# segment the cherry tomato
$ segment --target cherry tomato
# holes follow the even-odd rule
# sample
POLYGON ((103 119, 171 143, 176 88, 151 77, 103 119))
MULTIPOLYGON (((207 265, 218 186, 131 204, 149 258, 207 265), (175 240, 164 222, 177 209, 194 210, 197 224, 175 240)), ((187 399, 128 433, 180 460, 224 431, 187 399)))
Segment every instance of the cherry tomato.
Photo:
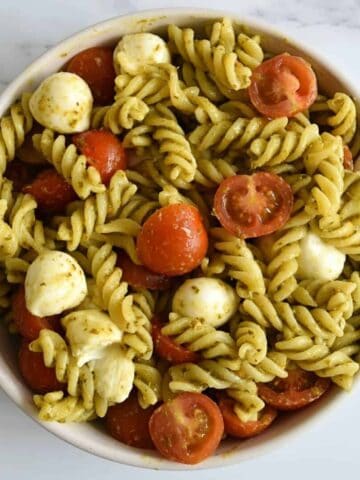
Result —
POLYGON ((45 394, 52 391, 63 390, 65 386, 57 380, 54 368, 47 368, 43 361, 43 353, 30 352, 29 347, 29 341, 23 339, 19 353, 19 367, 26 384, 30 387, 33 392, 41 394, 45 394))
POLYGON ((30 185, 28 185, 23 188, 23 192, 31 194, 35 199, 37 201, 38 207, 43 213, 47 214, 60 213, 64 211, 68 203, 77 199, 77 197, 71 185, 59 174, 53 169, 48 169, 39 173, 30 185))
POLYGON ((208 245, 208 237, 199 210, 193 206, 185 204, 173 204, 160 209, 150 216, 144 224, 137 240, 137 252, 142 263, 151 270, 158 273, 170 276, 182 275, 195 269, 200 264, 206 253, 208 245))
POLYGON ((242 438, 249 438, 257 435, 261 433, 270 426, 277 416, 277 412, 274 408, 267 406, 264 409, 260 414, 259 420, 244 422, 239 419, 234 411, 234 401, 229 398, 222 398, 219 403, 219 406, 224 420, 225 432, 233 437, 242 438))
POLYGON ((113 102, 114 94, 114 81, 116 76, 113 64, 113 52, 111 48, 105 47, 95 47, 84 50, 73 57, 69 62, 66 68, 66 71, 77 74, 85 80, 89 86, 92 92, 94 98, 94 102, 101 105, 109 104, 113 102))
POLYGON ((171 287, 171 278, 164 275, 158 274, 141 265, 136 265, 125 253, 121 252, 117 254, 117 266, 121 268, 123 272, 123 280, 133 287, 138 288, 146 288, 152 290, 165 290, 171 287))
POLYGON ((200 462, 213 454, 221 441, 224 431, 224 423, 218 405, 205 395, 198 393, 182 393, 173 399, 168 401, 156 409, 151 418, 149 425, 151 437, 158 451, 166 458, 172 460, 187 464, 195 464, 200 462))
POLYGON ((60 329, 60 323, 59 316, 39 317, 30 313, 26 306, 25 295, 25 291, 23 286, 20 286, 12 299, 12 305, 13 319, 19 333, 28 340, 33 340, 37 339, 41 330, 46 328, 47 329, 59 331, 60 329))
POLYGON ((115 172, 119 170, 124 170, 127 165, 126 153, 119 139, 114 134, 109 131, 103 130, 90 130, 85 132, 77 134, 73 136, 73 141, 82 154, 86 156, 89 163, 99 171, 103 183, 107 185, 115 172))
POLYGON ((135 393, 132 393, 129 398, 120 404, 117 404, 109 408, 106 417, 106 426, 110 434, 119 441, 126 444, 137 448, 150 449, 154 447, 149 431, 149 421, 155 409, 153 406, 146 409, 142 409, 139 404, 135 393))
POLYGON ((269 234, 281 228, 289 219, 293 204, 293 194, 290 185, 281 177, 275 174, 266 172, 261 172, 250 175, 237 175, 223 180, 215 193, 214 202, 214 208, 215 214, 224 228, 234 235, 244 238, 257 237, 269 234))
POLYGON ((175 343, 170 337, 162 334, 161 331, 162 325, 158 317, 154 317, 152 320, 152 336, 155 350, 158 356, 166 360, 172 364, 178 364, 187 362, 196 363, 200 360, 199 356, 196 352, 192 352, 184 347, 175 343))
POLYGON ((344 151, 344 162, 343 160, 344 168, 347 170, 349 170, 353 171, 354 170, 354 166, 353 157, 351 151, 347 145, 345 145, 343 149, 344 151))
POLYGON ((13 182, 13 189, 17 192, 21 192, 24 186, 28 184, 33 179, 33 175, 30 169, 30 166, 18 160, 13 161, 8 163, 4 176, 13 182))
POLYGON ((271 118, 281 117, 282 116, 291 117, 298 113, 307 109, 313 104, 317 96, 317 82, 315 74, 311 67, 311 65, 302 58, 285 53, 276 56, 262 63, 253 71, 249 93, 250 99, 255 108, 264 115, 271 118))
POLYGON ((331 383, 329 379, 317 377, 314 373, 304 371, 298 368, 297 369, 289 370, 287 379, 276 379, 270 383, 258 385, 258 392, 260 397, 269 405, 279 410, 295 410, 304 407, 318 399, 329 389, 331 383))

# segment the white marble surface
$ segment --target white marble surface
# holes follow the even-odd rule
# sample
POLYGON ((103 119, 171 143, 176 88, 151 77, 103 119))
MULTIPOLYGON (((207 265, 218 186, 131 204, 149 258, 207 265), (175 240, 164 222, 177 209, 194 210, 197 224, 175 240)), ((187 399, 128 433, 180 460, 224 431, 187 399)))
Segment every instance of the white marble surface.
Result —
MULTIPOLYGON (((0 0, 0 90, 37 56, 66 36, 93 23, 130 11, 159 7, 184 6, 210 7, 211 2, 207 0, 25 0, 0 0)), ((222 476, 246 479, 283 479, 302 480, 306 477, 313 478, 339 479, 345 472, 357 478, 360 466, 358 433, 360 429, 360 418, 359 399, 350 395, 347 402, 339 412, 330 416, 326 423, 315 426, 311 432, 298 438, 271 455, 221 470, 197 473, 171 473, 172 479, 177 480, 183 479, 214 480, 222 476)), ((142 471, 118 465, 93 457, 74 448, 51 436, 23 414, 0 391, 0 480, 41 480, 87 478, 98 480, 138 477, 148 480, 168 478, 169 473, 142 471)), ((284 32, 314 47, 330 61, 335 63, 355 82, 360 78, 360 63, 358 52, 360 41, 360 0, 223 0, 212 7, 240 11, 244 16, 261 18, 281 28, 284 32)))

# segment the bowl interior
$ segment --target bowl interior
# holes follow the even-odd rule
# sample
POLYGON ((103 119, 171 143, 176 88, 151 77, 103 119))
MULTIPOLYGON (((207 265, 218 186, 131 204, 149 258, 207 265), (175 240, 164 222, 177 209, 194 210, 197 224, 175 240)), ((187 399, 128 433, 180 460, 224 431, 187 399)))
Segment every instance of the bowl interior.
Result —
MULTIPOLYGON (((210 10, 169 9, 151 11, 115 18, 92 27, 71 37, 49 51, 28 67, 0 96, 0 117, 23 91, 32 91, 44 77, 58 70, 75 54, 85 48, 98 45, 114 45, 122 35, 141 31, 166 32, 166 27, 170 22, 182 26, 190 26, 201 32, 205 23, 228 14, 239 24, 244 24, 251 32, 260 34, 264 48, 274 53, 287 52, 300 55, 309 60, 316 71, 321 91, 330 95, 340 90, 349 93, 353 98, 358 99, 358 91, 330 66, 325 64, 313 53, 305 50, 276 31, 260 23, 246 20, 235 14, 210 10)), ((209 468, 234 464, 272 449, 281 441, 288 440, 290 435, 298 435, 300 430, 321 420, 330 408, 338 407, 344 395, 334 388, 326 397, 316 404, 293 415, 285 415, 270 429, 260 436, 244 442, 228 441, 220 448, 216 455, 201 464, 190 468, 209 468)), ((147 452, 131 448, 119 443, 106 434, 100 422, 89 424, 64 424, 49 423, 43 424, 46 429, 74 445, 100 456, 117 462, 146 468, 167 469, 184 469, 188 467, 161 459, 155 452, 147 452)), ((31 395, 20 378, 17 367, 15 344, 4 328, 0 328, 0 385, 21 409, 36 419, 36 411, 32 403, 31 395)), ((355 389, 359 388, 359 382, 355 382, 355 389)))

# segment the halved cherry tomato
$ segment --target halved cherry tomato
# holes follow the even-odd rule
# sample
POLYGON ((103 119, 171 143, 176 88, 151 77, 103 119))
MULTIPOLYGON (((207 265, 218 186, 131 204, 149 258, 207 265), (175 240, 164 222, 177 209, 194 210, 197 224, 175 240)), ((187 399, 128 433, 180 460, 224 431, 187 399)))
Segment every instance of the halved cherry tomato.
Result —
POLYGON ((273 118, 284 116, 291 117, 298 113, 307 109, 313 104, 317 96, 317 82, 315 74, 311 67, 311 65, 302 58, 285 53, 276 56, 262 63, 253 71, 249 91, 250 100, 254 106, 259 112, 268 117, 273 118))
POLYGON ((180 345, 178 345, 168 336, 161 334, 162 323, 158 317, 153 317, 152 322, 152 336, 154 344, 154 349, 158 356, 166 360, 172 364, 179 364, 187 362, 196 363, 200 360, 199 356, 196 352, 192 352, 186 348, 180 345))
POLYGON ((259 420, 244 422, 240 420, 234 411, 234 401, 229 398, 221 398, 219 405, 224 420, 225 432, 233 437, 242 438, 249 438, 257 435, 261 433, 270 426, 277 416, 277 410, 267 405, 260 414, 259 420))
POLYGON ((289 219, 293 204, 293 194, 290 185, 281 177, 275 174, 267 172, 259 172, 251 175, 237 175, 223 180, 215 193, 214 202, 214 211, 222 226, 231 233, 242 238, 253 238, 269 234, 281 228, 289 219))
POLYGON ((119 252, 117 255, 117 265, 123 270, 123 280, 133 287, 138 288, 146 288, 152 290, 164 290, 170 288, 172 281, 172 279, 164 275, 156 273, 141 265, 136 265, 124 252, 119 252))
POLYGON ((217 404, 205 395, 198 393, 183 393, 165 403, 156 409, 151 418, 149 426, 151 437, 158 451, 166 458, 172 460, 187 464, 195 464, 202 461, 214 453, 222 438, 224 430, 224 425, 222 416, 217 404))
POLYGON ((120 404, 117 404, 109 408, 106 417, 106 426, 110 434, 119 441, 126 444, 137 448, 150 449, 154 447, 149 430, 149 421, 155 409, 154 405, 146 409, 142 409, 139 404, 136 394, 133 392, 129 397, 129 398, 120 404))
POLYGON ((317 377, 314 373, 304 371, 298 368, 297 369, 289 370, 287 379, 276 379, 270 383, 258 385, 258 394, 267 404, 279 410, 295 410, 304 407, 318 399, 329 389, 331 383, 329 379, 317 377))
POLYGON ((85 50, 79 53, 72 58, 66 67, 66 71, 77 74, 85 80, 91 89, 96 104, 104 105, 112 103, 114 96, 114 88, 115 72, 113 64, 113 49, 106 47, 94 47, 85 50))
POLYGON ((60 213, 64 211, 68 203, 77 199, 77 197, 71 185, 58 173, 53 169, 48 169, 39 173, 30 185, 28 185, 23 188, 23 192, 31 194, 37 202, 39 208, 44 214, 60 213))
POLYGON ((344 151, 344 161, 343 159, 344 168, 347 170, 349 170, 353 171, 354 170, 354 166, 353 157, 351 151, 347 145, 345 145, 343 149, 344 151))
POLYGON ((86 156, 89 163, 99 171, 103 183, 107 185, 115 172, 126 168, 127 164, 126 154, 121 142, 114 134, 109 131, 103 130, 91 130, 77 134, 73 136, 73 141, 82 154, 86 156))
POLYGON ((159 209, 147 219, 142 228, 137 240, 137 252, 142 263, 151 270, 158 273, 170 276, 182 275, 195 269, 200 264, 206 253, 208 245, 208 237, 199 210, 193 206, 185 204, 174 204, 159 209))
POLYGON ((29 344, 30 342, 24 339, 22 342, 19 353, 19 367, 26 384, 30 387, 33 392, 43 394, 53 391, 59 390, 63 390, 65 386, 57 380, 54 368, 47 368, 44 363, 42 353, 31 352, 29 349, 29 344))
POLYGON ((59 331, 60 329, 60 320, 59 316, 39 317, 30 313, 26 306, 25 295, 25 290, 23 286, 20 286, 12 299, 12 307, 13 319, 19 333, 28 340, 33 340, 37 339, 41 330, 46 328, 47 329, 59 331))
POLYGON ((21 192, 23 187, 33 180, 34 175, 31 170, 30 166, 18 160, 13 161, 8 163, 5 173, 5 177, 13 182, 13 189, 17 192, 21 192))

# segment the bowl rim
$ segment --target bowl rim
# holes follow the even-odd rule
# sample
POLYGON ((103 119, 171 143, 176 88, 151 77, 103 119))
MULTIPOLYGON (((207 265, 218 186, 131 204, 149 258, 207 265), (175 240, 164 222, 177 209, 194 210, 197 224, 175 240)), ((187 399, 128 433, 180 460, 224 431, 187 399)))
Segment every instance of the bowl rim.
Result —
MULTIPOLYGON (((308 415, 284 434, 262 443, 249 450, 244 458, 238 458, 241 450, 230 455, 226 453, 214 456, 204 462, 193 466, 174 463, 160 457, 156 458, 150 457, 146 460, 146 452, 132 448, 123 451, 119 448, 119 455, 114 456, 104 451, 97 451, 86 442, 86 437, 75 435, 62 424, 41 421, 35 416, 33 408, 23 397, 23 390, 10 383, 7 376, 1 367, 2 356, 0 353, 0 387, 5 393, 17 406, 23 412, 39 425, 57 437, 82 450, 113 462, 135 467, 167 471, 172 470, 194 470, 211 469, 238 464, 238 463, 267 453, 290 439, 299 438, 301 432, 308 431, 322 420, 324 416, 342 405, 342 400, 347 396, 341 391, 329 396, 326 406, 319 408, 315 415, 308 415)), ((0 117, 15 99, 24 89, 26 78, 30 77, 40 64, 44 63, 47 59, 52 60, 59 50, 65 50, 77 40, 92 34, 112 30, 119 21, 133 20, 142 20, 154 18, 188 15, 192 19, 198 17, 203 20, 221 18, 227 15, 234 20, 255 30, 260 30, 274 38, 285 37, 288 44, 300 50, 307 56, 312 58, 343 85, 355 100, 360 99, 360 89, 353 80, 346 78, 342 71, 338 70, 333 61, 320 54, 315 49, 302 45, 300 41, 263 21, 251 16, 243 16, 236 11, 214 9, 177 7, 140 10, 123 14, 88 26, 63 39, 33 61, 18 75, 9 84, 0 94, 0 117)), ((360 381, 354 381, 353 393, 360 388, 360 381)))

